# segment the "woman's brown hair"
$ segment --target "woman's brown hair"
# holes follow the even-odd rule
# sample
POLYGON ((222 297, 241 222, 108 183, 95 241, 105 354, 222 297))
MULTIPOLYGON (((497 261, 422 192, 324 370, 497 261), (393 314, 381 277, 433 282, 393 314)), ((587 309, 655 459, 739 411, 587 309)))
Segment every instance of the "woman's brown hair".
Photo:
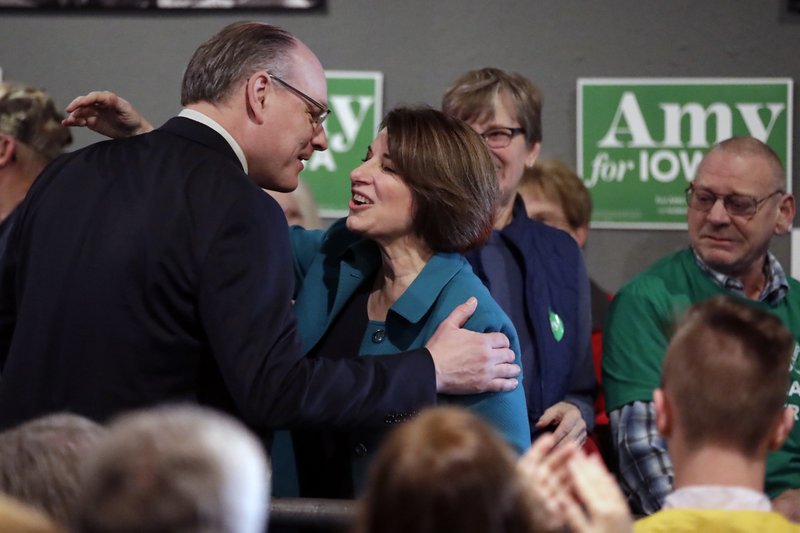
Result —
POLYGON ((387 114, 382 124, 387 130, 389 151, 393 164, 412 192, 414 207, 413 229, 435 252, 463 252, 483 244, 491 233, 496 200, 498 195, 498 180, 491 156, 483 140, 466 123, 431 108, 396 108, 387 114))

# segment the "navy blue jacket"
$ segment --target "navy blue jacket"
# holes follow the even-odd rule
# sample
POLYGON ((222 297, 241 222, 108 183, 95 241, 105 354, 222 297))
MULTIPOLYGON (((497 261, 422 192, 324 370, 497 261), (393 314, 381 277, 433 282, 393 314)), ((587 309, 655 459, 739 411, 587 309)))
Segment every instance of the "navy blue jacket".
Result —
MULTIPOLYGON (((582 252, 573 238, 565 232, 530 219, 527 215, 522 198, 517 196, 514 206, 512 223, 500 231, 503 240, 519 263, 523 275, 526 310, 525 323, 514 323, 516 330, 527 328, 535 344, 535 358, 539 365, 536 373, 523 367, 524 385, 528 407, 528 414, 532 432, 536 433, 534 425, 546 408, 560 401, 568 401, 579 408, 589 430, 593 429, 594 419, 593 400, 596 388, 591 349, 591 312, 589 283, 582 252), (563 323, 564 336, 558 341, 551 325, 552 315, 557 315, 563 323), (540 380, 529 379, 534 374, 539 374, 540 380), (540 394, 533 394, 535 386, 540 394)), ((474 271, 493 292, 481 260, 480 249, 466 254, 474 271)))

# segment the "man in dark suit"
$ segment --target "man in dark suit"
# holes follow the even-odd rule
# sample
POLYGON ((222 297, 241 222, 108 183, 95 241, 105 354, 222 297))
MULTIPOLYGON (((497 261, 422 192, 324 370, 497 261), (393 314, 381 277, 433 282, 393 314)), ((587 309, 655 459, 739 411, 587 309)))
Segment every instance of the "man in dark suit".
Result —
POLYGON ((315 54, 288 32, 262 23, 233 23, 198 48, 185 71, 182 89, 183 112, 155 131, 127 139, 99 143, 56 160, 40 176, 23 204, 0 274, 0 427, 6 427, 52 411, 68 410, 102 421, 119 412, 169 401, 198 402, 235 412, 255 428, 314 426, 380 426, 435 401, 435 393, 513 389, 517 370, 504 335, 482 335, 458 329, 473 309, 462 305, 440 328, 425 349, 390 357, 335 360, 302 358, 291 305, 292 271, 285 221, 278 205, 257 186, 285 192, 294 188, 305 159, 328 145, 321 123, 327 113, 325 74, 315 54))

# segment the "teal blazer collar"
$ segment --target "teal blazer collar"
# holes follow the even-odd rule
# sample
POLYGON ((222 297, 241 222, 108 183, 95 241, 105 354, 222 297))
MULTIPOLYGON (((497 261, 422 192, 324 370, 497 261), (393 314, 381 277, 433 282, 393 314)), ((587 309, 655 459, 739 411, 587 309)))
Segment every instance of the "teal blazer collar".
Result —
MULTIPOLYGON (((443 288, 466 264, 466 260, 460 254, 450 253, 435 253, 417 277, 390 309, 410 323, 418 323, 433 305, 443 288)), ((347 301, 363 282, 377 271, 380 265, 380 253, 376 244, 366 239, 361 239, 346 248, 341 255, 336 294, 329 320, 336 316, 347 301)))
POLYGON ((443 289, 452 278, 466 265, 466 261, 461 255, 452 253, 438 253, 433 255, 418 276, 395 303, 391 307, 390 312, 394 312, 411 323, 417 323, 424 317, 434 304, 443 289))

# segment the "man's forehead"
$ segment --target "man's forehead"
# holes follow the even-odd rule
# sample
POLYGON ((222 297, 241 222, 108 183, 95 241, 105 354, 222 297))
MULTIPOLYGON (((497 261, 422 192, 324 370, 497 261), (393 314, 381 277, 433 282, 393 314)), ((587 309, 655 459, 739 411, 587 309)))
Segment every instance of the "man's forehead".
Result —
POLYGON ((730 152, 722 150, 716 150, 708 153, 699 167, 694 181, 695 185, 712 188, 721 187, 737 192, 748 193, 755 191, 774 188, 776 179, 769 165, 763 158, 753 154, 745 154, 730 152))
POLYGON ((289 72, 293 81, 298 84, 300 89, 308 91, 310 96, 321 101, 327 99, 327 84, 323 67, 316 55, 306 46, 299 41, 290 54, 290 65, 289 72))

